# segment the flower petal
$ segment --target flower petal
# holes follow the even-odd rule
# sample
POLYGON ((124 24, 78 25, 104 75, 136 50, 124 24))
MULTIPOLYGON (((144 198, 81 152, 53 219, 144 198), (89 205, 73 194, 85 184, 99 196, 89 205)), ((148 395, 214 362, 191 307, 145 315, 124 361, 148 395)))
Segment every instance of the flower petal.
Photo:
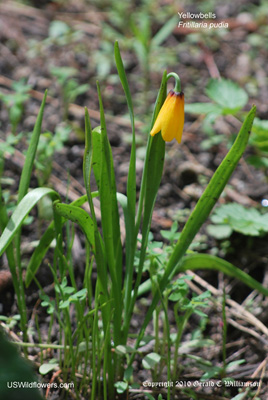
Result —
POLYGON ((180 143, 182 135, 184 123, 184 94, 181 92, 175 92, 171 90, 168 94, 166 99, 158 115, 154 125, 150 133, 153 136, 161 130, 162 136, 165 141, 169 142, 176 138, 177 142, 180 143))
POLYGON ((151 135, 152 136, 153 136, 161 130, 162 123, 163 121, 166 117, 166 109, 168 108, 168 104, 170 93, 170 91, 168 95, 166 98, 164 103, 163 104, 157 117, 153 127, 150 133, 151 135))

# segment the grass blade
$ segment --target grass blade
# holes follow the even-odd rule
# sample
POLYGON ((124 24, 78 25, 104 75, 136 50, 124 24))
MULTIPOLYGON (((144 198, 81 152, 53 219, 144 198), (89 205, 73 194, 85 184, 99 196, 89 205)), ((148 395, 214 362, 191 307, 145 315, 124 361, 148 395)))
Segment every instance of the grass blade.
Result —
POLYGON ((112 295, 115 301, 114 308, 114 337, 115 345, 119 344, 121 337, 122 301, 121 297, 122 283, 122 248, 120 231, 118 205, 117 203, 115 178, 112 154, 110 145, 108 140, 103 106, 101 96, 99 84, 97 82, 101 120, 102 155, 100 183, 100 194, 101 216, 105 254, 111 276, 112 284, 112 295))
POLYGON ((60 215, 66 219, 78 224, 83 231, 94 252, 95 250, 94 224, 91 218, 86 211, 78 207, 71 205, 55 202, 54 205, 55 211, 60 215))
POLYGON ((114 50, 117 69, 126 98, 131 122, 132 132, 132 142, 127 185, 127 209, 124 209, 125 218, 126 240, 125 238, 126 248, 126 268, 125 283, 124 285, 125 289, 124 312, 125 318, 129 311, 129 307, 131 298, 131 292, 134 268, 134 260, 136 244, 135 233, 135 223, 136 201, 136 148, 135 127, 134 114, 132 100, 130 91, 124 67, 119 48, 118 42, 115 42, 114 50))
POLYGON ((266 296, 268 296, 268 289, 263 286, 257 281, 249 275, 242 270, 236 267, 232 264, 223 259, 215 256, 204 254, 190 254, 183 258, 178 269, 181 271, 203 269, 216 270, 220 271, 229 276, 234 277, 253 289, 256 290, 266 296))
POLYGON ((20 202, 13 213, 8 222, 7 225, 0 238, 0 254, 1 256, 11 242, 13 238, 20 228, 24 220, 32 209, 43 196, 50 195, 54 199, 58 199, 59 197, 58 193, 53 190, 49 188, 36 188, 28 193, 20 202))
MULTIPOLYGON (((55 232, 54 221, 52 221, 42 236, 38 244, 33 253, 26 269, 25 284, 28 288, 33 278, 36 274, 42 261, 50 246, 52 241, 55 237, 55 232)), ((86 194, 70 204, 79 207, 85 203, 87 199, 86 194)))
MULTIPOLYGON (((195 254, 189 254, 182 259, 176 268, 176 272, 184 272, 188 270, 194 271, 195 270, 210 269, 208 270, 220 271, 229 276, 238 279, 249 287, 253 289, 266 296, 268 296, 268 289, 264 287, 261 283, 257 281, 244 271, 225 260, 218 257, 207 254, 197 253, 195 254)), ((152 287, 151 279, 149 279, 140 284, 138 292, 138 296, 142 296, 150 291, 152 287)))
POLYGON ((83 173, 87 197, 92 217, 94 229, 95 251, 95 257, 97 265, 98 273, 102 290, 106 297, 108 296, 107 277, 107 271, 103 243, 98 228, 93 201, 93 196, 92 196, 90 183, 92 166, 93 167, 94 173, 98 188, 100 188, 100 175, 102 159, 102 155, 101 151, 102 147, 101 142, 101 133, 97 127, 92 132, 88 110, 85 108, 85 149, 83 163, 83 173))
POLYGON ((125 93, 131 122, 132 132, 132 143, 130 159, 128 178, 127 185, 127 193, 129 212, 131 216, 131 220, 133 221, 133 230, 134 228, 135 215, 136 197, 136 152, 135 129, 135 125, 133 108, 131 95, 125 71, 120 52, 118 42, 115 42, 114 50, 115 54, 115 59, 119 77, 120 77, 121 83, 125 93))
MULTIPOLYGON (((1 178, 3 173, 4 165, 4 155, 0 150, 0 232, 1 234, 4 230, 8 222, 8 214, 6 206, 3 200, 2 193, 1 178)), ((18 298, 20 298, 20 288, 18 284, 16 269, 16 263, 14 253, 14 249, 12 241, 6 249, 6 254, 10 271, 12 275, 13 284, 18 298)))
POLYGON ((47 94, 46 90, 43 99, 37 118, 34 128, 33 132, 27 152, 24 165, 21 176, 19 185, 18 194, 18 204, 26 194, 28 190, 30 182, 32 170, 39 139, 41 132, 41 128, 45 103, 47 94))
POLYGON ((92 160, 92 164, 94 175, 98 189, 100 189, 101 170, 102 160, 102 146, 101 127, 99 126, 95 128, 94 128, 92 132, 92 141, 93 149, 92 160))

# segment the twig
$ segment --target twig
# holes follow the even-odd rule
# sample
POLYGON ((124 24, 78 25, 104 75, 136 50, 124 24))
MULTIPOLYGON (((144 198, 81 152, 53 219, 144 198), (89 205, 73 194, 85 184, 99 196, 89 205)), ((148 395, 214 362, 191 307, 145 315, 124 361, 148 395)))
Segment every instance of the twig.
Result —
POLYGON ((53 374, 49 382, 50 383, 47 388, 45 398, 46 396, 46 400, 48 398, 51 386, 51 385, 54 381, 60 374, 62 372, 61 369, 57 371, 53 373, 53 374))
MULTIPOLYGON (((230 313, 252 325, 263 333, 268 337, 268 328, 258 319, 251 313, 232 299, 226 299, 226 303, 231 307, 228 311, 230 313)), ((208 290, 213 294, 215 298, 219 297, 221 294, 219 290, 218 290, 203 279, 197 274, 192 272, 189 269, 186 273, 194 276, 193 280, 203 287, 208 290)), ((267 345, 268 341, 261 336, 257 333, 249 328, 245 328, 244 325, 242 330, 245 330, 253 336, 257 338, 267 345)), ((242 325, 236 323, 238 328, 242 328, 242 325)), ((202 292, 199 288, 197 294, 201 294, 202 292)), ((191 281, 187 282, 190 286, 191 281)))

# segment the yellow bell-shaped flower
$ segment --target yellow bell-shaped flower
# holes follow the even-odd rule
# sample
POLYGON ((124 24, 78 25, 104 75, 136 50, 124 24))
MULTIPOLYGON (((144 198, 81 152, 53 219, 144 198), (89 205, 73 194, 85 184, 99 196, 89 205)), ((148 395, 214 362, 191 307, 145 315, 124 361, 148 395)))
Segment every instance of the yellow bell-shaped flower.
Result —
POLYGON ((171 90, 168 94, 166 99, 157 117, 153 127, 150 133, 152 137, 161 130, 161 133, 164 141, 170 142, 175 138, 179 144, 182 137, 184 122, 184 93, 171 90))

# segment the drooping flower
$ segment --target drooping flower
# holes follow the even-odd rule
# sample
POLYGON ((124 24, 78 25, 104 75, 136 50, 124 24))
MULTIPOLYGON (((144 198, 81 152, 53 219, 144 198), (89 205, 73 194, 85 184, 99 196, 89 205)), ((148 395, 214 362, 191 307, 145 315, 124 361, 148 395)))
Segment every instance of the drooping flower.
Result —
POLYGON ((157 117, 153 127, 150 133, 152 137, 160 131, 162 135, 164 141, 170 142, 175 138, 179 144, 182 137, 184 122, 184 93, 171 90, 168 94, 166 99, 157 117))

